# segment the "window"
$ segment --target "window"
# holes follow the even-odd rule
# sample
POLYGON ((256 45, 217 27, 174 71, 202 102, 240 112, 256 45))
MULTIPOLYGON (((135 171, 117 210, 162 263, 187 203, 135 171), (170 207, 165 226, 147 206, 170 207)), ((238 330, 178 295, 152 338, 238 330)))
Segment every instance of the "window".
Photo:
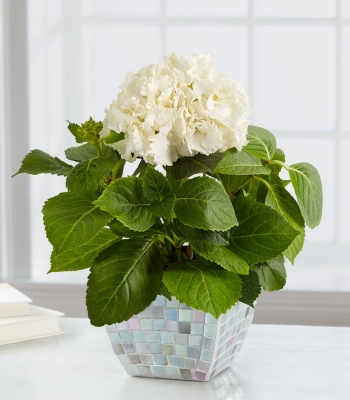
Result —
MULTIPOLYGON (((288 288, 293 289, 350 290, 350 280, 347 276, 350 236, 349 185, 343 184, 350 181, 350 170, 345 166, 350 149, 350 78, 346 73, 350 68, 350 2, 333 0, 290 0, 282 2, 275 0, 218 0, 214 2, 207 0, 130 0, 126 1, 108 0, 27 0, 26 24, 21 28, 22 39, 27 35, 27 42, 22 42, 28 69, 28 100, 21 111, 12 107, 9 114, 14 121, 16 113, 28 113, 29 119, 28 140, 24 131, 18 133, 29 148, 41 148, 53 155, 62 156, 64 148, 75 143, 66 133, 66 120, 81 123, 91 115, 96 119, 103 119, 105 108, 115 96, 125 73, 157 61, 164 55, 173 52, 205 52, 214 54, 216 68, 246 86, 252 95, 253 123, 273 131, 281 147, 285 149, 288 163, 308 160, 319 168, 324 187, 324 214, 322 224, 314 231, 308 231, 304 250, 297 260, 295 266, 288 269, 289 275, 288 288)), ((49 175, 22 179, 23 184, 31 182, 27 189, 30 201, 28 225, 24 223, 21 241, 29 236, 30 262, 14 271, 14 276, 28 272, 32 279, 40 281, 81 281, 86 274, 57 274, 48 278, 50 247, 45 237, 40 210, 43 202, 60 188, 64 189, 64 182, 49 175)), ((5 277, 8 262, 2 247, 2 272, 5 277)), ((16 150, 16 161, 22 158, 26 151, 24 145, 16 150)), ((1 218, 5 218, 11 199, 3 203, 1 218)), ((2 244, 7 233, 2 229, 2 244)), ((12 249, 15 245, 13 240, 8 239, 12 249)), ((6 4, 19 2, 4 0, 6 4)), ((2 176, 2 191, 5 180, 2 176)), ((6 180, 6 185, 14 184, 6 180)))

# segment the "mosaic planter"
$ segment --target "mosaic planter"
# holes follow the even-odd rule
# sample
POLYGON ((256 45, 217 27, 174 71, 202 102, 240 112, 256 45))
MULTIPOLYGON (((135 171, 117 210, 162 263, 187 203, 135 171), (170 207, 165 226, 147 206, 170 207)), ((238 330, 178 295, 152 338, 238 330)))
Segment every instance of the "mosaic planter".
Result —
POLYGON ((124 322, 107 326, 106 328, 114 351, 128 374, 134 376, 201 381, 207 381, 228 367, 241 348, 248 329, 253 318, 253 308, 239 302, 216 320, 211 314, 189 308, 175 299, 171 301, 162 296, 158 296, 154 302, 141 313, 124 322))

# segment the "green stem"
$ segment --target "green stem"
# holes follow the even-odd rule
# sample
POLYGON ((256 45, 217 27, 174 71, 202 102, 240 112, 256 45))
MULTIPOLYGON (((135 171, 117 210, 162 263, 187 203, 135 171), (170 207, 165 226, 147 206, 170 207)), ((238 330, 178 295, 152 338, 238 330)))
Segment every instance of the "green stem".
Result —
POLYGON ((177 260, 178 262, 182 260, 181 252, 181 248, 176 248, 176 252, 177 260))
POLYGON ((272 164, 274 164, 279 165, 286 169, 287 170, 289 170, 289 166, 281 161, 277 160, 273 160, 269 161, 270 166, 272 164))
POLYGON ((175 247, 176 247, 176 243, 175 242, 172 238, 167 235, 163 236, 175 247))
POLYGON ((119 159, 115 164, 115 165, 113 168, 111 177, 111 181, 114 181, 117 177, 121 177, 123 169, 125 164, 125 160, 121 159, 119 159))
POLYGON ((271 188, 271 185, 265 180, 257 176, 254 176, 254 179, 261 182, 269 189, 271 188))
POLYGON ((103 155, 101 149, 100 145, 98 144, 100 143, 95 143, 95 146, 97 151, 97 155, 100 157, 103 155))

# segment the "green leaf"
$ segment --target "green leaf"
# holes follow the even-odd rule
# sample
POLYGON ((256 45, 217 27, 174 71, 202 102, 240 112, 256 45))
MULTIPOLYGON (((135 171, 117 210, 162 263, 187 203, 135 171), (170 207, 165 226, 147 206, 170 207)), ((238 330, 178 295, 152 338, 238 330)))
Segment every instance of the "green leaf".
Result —
POLYGON ((51 198, 45 203, 42 211, 44 216, 44 223, 48 239, 55 249, 56 254, 79 247, 93 239, 109 222, 113 217, 92 204, 88 201, 79 199, 70 193, 63 193, 51 198))
POLYGON ((249 126, 247 135, 248 143, 243 149, 243 151, 249 154, 264 160, 272 160, 276 150, 276 140, 273 134, 267 130, 256 126, 249 126))
POLYGON ((182 181, 176 194, 175 207, 175 213, 180 222, 191 227, 207 230, 215 230, 224 231, 237 224, 237 221, 234 210, 227 194, 219 183, 213 179, 208 177, 197 177, 192 179, 182 181))
POLYGON ((303 228, 290 245, 283 253, 284 256, 289 259, 289 260, 293 265, 297 255, 300 253, 303 247, 305 239, 305 228, 304 230, 303 228))
POLYGON ((144 195, 146 200, 151 202, 154 201, 161 201, 166 197, 172 194, 172 191, 170 183, 166 177, 152 167, 148 166, 143 177, 143 189, 144 195))
POLYGON ((104 141, 107 144, 111 144, 116 143, 120 141, 125 139, 125 133, 122 132, 118 133, 113 130, 110 130, 110 132, 108 136, 101 138, 100 137, 100 141, 104 141))
POLYGON ((57 254, 56 250, 54 249, 51 256, 51 267, 50 272, 75 271, 90 268, 96 256, 103 250, 117 241, 122 239, 108 229, 102 229, 95 237, 88 242, 78 247, 72 248, 57 254))
POLYGON ((24 158, 21 166, 18 172, 12 176, 15 176, 21 173, 27 173, 33 175, 47 173, 66 176, 69 172, 71 170, 72 166, 60 160, 59 158, 50 156, 50 155, 40 150, 35 149, 29 152, 24 158))
POLYGON ((159 294, 165 297, 170 301, 172 300, 172 296, 163 283, 163 281, 160 289, 159 294))
POLYGON ((156 216, 169 219, 172 219, 173 210, 175 201, 175 198, 172 192, 170 183, 167 178, 163 176, 160 172, 156 171, 153 167, 148 166, 144 174, 143 179, 143 190, 146 201, 150 201, 150 209, 156 216))
POLYGON ((242 296, 239 300, 239 301, 248 305, 254 308, 254 303, 255 301, 259 296, 261 292, 261 288, 259 280, 259 278, 256 272, 252 270, 250 270, 248 275, 240 275, 239 278, 241 279, 242 287, 242 296))
POLYGON ((155 244, 147 239, 128 239, 117 243, 103 251, 96 259, 89 275, 86 301, 89 317, 93 326, 101 326, 121 322, 129 319, 142 311, 153 302, 161 289, 163 268, 162 258, 155 244))
POLYGON ((270 173, 270 169, 263 166, 260 159, 256 157, 246 153, 243 151, 240 152, 235 149, 231 149, 226 152, 225 157, 219 162, 215 170, 216 173, 224 174, 229 175, 241 175, 264 174, 266 175, 270 173))
POLYGON ((137 232, 132 230, 125 226, 119 221, 115 219, 114 219, 108 224, 111 230, 117 235, 121 237, 130 238, 136 237, 153 236, 160 235, 164 235, 164 232, 160 229, 156 228, 155 226, 143 232, 137 232))
POLYGON ((225 189, 228 194, 237 192, 249 182, 249 180, 250 176, 242 175, 229 175, 219 174, 219 177, 221 182, 225 189))
POLYGON ((275 257, 282 253, 290 244, 299 232, 293 228, 286 219, 277 212, 264 204, 253 202, 243 197, 235 197, 232 202, 235 209, 239 225, 231 229, 230 234, 230 242, 232 251, 245 260, 250 264, 265 261, 275 257))
POLYGON ((70 191, 75 195, 84 199, 93 200, 96 198, 96 190, 103 178, 110 173, 114 165, 114 163, 103 157, 98 157, 87 160, 81 162, 71 169, 67 177, 66 185, 69 191, 70 191))
POLYGON ((193 228, 188 226, 181 223, 176 219, 172 225, 171 228, 177 236, 178 236, 189 241, 200 240, 207 241, 215 245, 227 245, 229 244, 228 240, 219 233, 220 232, 199 229, 193 228))
POLYGON ((286 218, 289 222, 295 229, 299 230, 304 228, 304 220, 301 214, 298 204, 291 194, 282 186, 274 184, 268 184, 268 193, 266 197, 265 204, 269 206, 273 209, 279 212, 282 216, 286 218))
POLYGON ((299 163, 288 166, 288 170, 301 212, 307 225, 311 228, 315 228, 321 222, 323 198, 321 180, 317 170, 314 166, 308 163, 299 163))
POLYGON ((80 127, 79 125, 75 123, 71 123, 68 121, 67 121, 69 125, 68 126, 68 130, 72 133, 75 138, 77 143, 83 143, 85 141, 81 136, 78 130, 80 127))
POLYGON ((177 298, 181 302, 195 309, 199 309, 211 313, 216 319, 229 309, 238 301, 241 296, 241 282, 237 275, 233 273, 214 265, 208 265, 201 261, 198 260, 194 261, 185 261, 175 263, 164 272, 163 281, 169 292, 177 298))
POLYGON ((135 231, 143 232, 150 228, 154 223, 156 218, 152 213, 150 209, 150 203, 145 200, 144 198, 141 179, 136 177, 126 177, 117 179, 108 186, 100 197, 94 203, 102 209, 118 219, 124 225, 135 231))
POLYGON ((201 240, 197 240, 195 241, 191 241, 190 244, 195 253, 196 253, 205 259, 213 262, 220 265, 220 266, 229 271, 234 272, 238 274, 242 274, 246 275, 249 271, 249 267, 247 263, 241 258, 231 251, 229 247, 225 246, 215 245, 209 242, 201 240))
POLYGON ((196 174, 209 172, 213 172, 220 160, 224 157, 225 153, 214 153, 209 155, 199 154, 189 157, 180 158, 170 167, 166 167, 167 172, 173 179, 180 180, 191 176, 196 174))
MULTIPOLYGON (((97 154, 96 146, 87 142, 86 144, 80 146, 69 148, 65 151, 65 156, 66 154, 67 159, 74 161, 80 162, 96 158, 97 154)), ((109 160, 114 163, 118 160, 118 158, 114 149, 108 146, 106 146, 102 143, 100 143, 101 152, 104 158, 109 160)))
POLYGON ((274 291, 279 290, 283 288, 286 282, 286 271, 284 265, 284 259, 281 255, 276 258, 267 261, 254 267, 254 269, 257 273, 259 277, 259 281, 263 289, 267 291, 274 291))

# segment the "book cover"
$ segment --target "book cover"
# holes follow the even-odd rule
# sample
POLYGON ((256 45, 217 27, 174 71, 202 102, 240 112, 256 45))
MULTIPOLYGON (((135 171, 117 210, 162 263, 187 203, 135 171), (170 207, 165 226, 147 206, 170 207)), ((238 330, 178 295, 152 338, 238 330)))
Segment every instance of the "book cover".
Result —
POLYGON ((7 283, 0 283, 0 318, 13 316, 30 314, 29 303, 33 302, 31 299, 9 284, 7 283))
POLYGON ((61 312, 33 305, 29 305, 29 309, 32 315, 0 318, 0 345, 13 343, 47 337, 62 334, 59 327, 59 318, 65 315, 61 312))

